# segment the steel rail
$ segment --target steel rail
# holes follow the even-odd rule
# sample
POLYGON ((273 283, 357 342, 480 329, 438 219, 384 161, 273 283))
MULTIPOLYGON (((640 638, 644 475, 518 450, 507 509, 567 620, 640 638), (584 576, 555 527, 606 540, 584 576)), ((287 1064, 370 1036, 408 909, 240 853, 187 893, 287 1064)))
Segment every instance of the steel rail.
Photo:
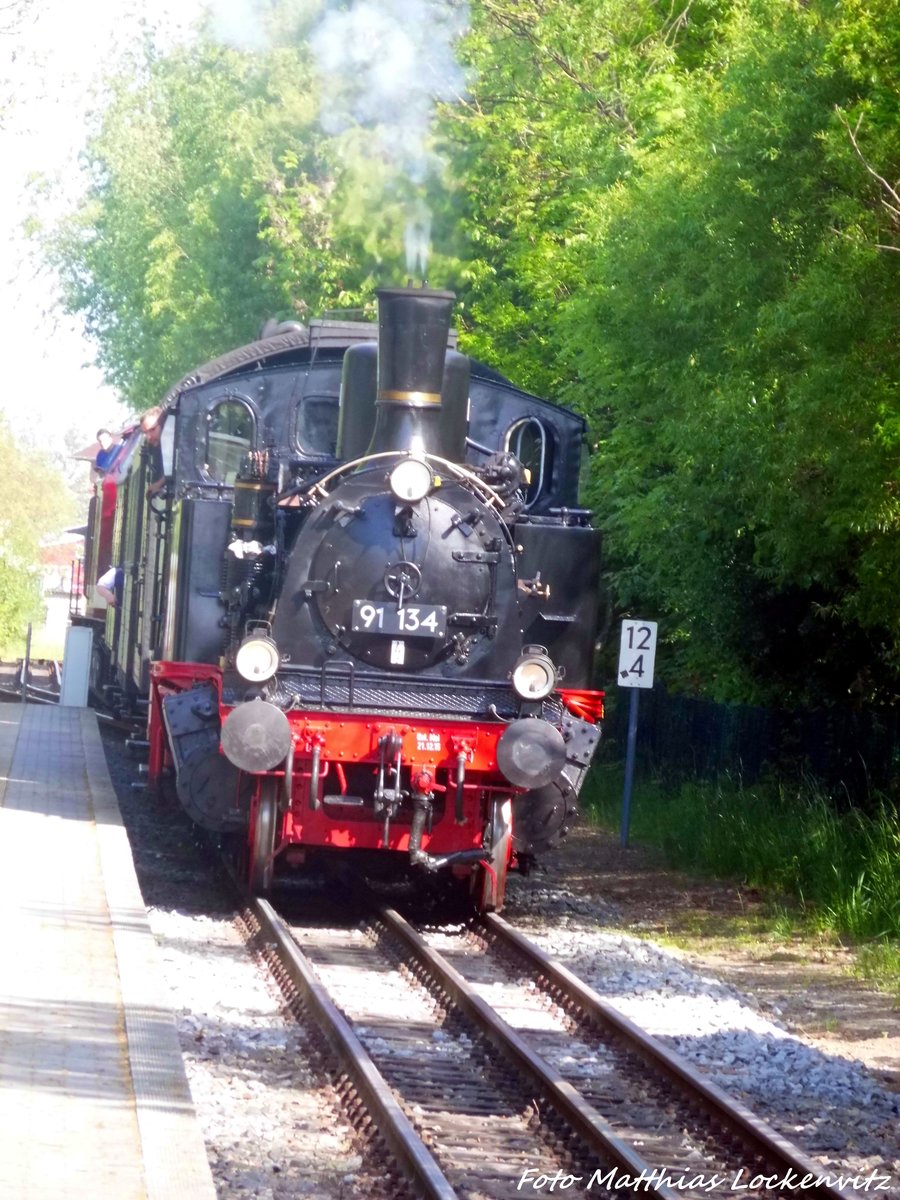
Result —
POLYGON ((844 1189, 823 1181, 834 1174, 811 1160, 797 1147, 717 1085, 704 1078, 682 1057, 662 1044, 618 1011, 566 968, 552 959, 499 916, 492 913, 481 917, 481 925, 523 959, 533 971, 538 972, 591 1020, 623 1041, 653 1069, 678 1084, 702 1110, 750 1149, 764 1162, 773 1166, 776 1174, 796 1173, 796 1183, 806 1177, 822 1181, 804 1186, 804 1192, 839 1200, 847 1195, 844 1189))
MULTIPOLYGON (((616 1134, 597 1110, 554 1068, 532 1050, 518 1033, 514 1030, 476 993, 471 984, 402 917, 394 909, 382 908, 378 916, 386 928, 399 939, 416 960, 497 1049, 550 1100, 552 1105, 601 1162, 622 1169, 630 1176, 652 1179, 653 1168, 616 1134)), ((661 1185, 652 1189, 661 1200, 675 1200, 675 1192, 661 1185)))
MULTIPOLYGON (((26 701, 47 704, 58 704, 59 698, 57 694, 46 692, 36 688, 32 685, 28 685, 24 697, 26 701)), ((5 699, 23 701, 23 695, 18 685, 11 687, 0 684, 0 695, 5 699)))
POLYGON ((35 675, 46 674, 53 674, 52 668, 40 669, 45 660, 32 660, 28 669, 25 660, 0 661, 0 678, 4 678, 0 685, 0 695, 4 698, 32 701, 42 703, 58 703, 59 697, 58 678, 48 680, 46 686, 33 682, 35 675))
POLYGON ((429 1200, 457 1200, 457 1195, 424 1142, 418 1135, 349 1023, 331 999, 284 922, 266 900, 257 898, 249 902, 249 908, 259 926, 262 939, 272 945, 280 963, 324 1034, 375 1121, 379 1132, 416 1190, 417 1195, 429 1200))
POLYGON ((26 695, 29 700, 45 703, 59 704, 59 693, 50 688, 46 688, 32 683, 28 683, 26 695))
POLYGON ((61 678, 56 660, 38 659, 32 659, 30 663, 27 681, 27 688, 29 696, 52 702, 58 702, 61 688, 61 678))

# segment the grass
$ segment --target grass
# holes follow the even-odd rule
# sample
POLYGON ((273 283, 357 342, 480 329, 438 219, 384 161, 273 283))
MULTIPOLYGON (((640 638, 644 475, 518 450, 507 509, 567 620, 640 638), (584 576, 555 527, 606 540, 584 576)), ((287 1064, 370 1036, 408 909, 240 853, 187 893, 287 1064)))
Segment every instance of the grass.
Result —
MULTIPOLYGON (((746 787, 729 780, 684 783, 673 788, 651 779, 636 781, 631 810, 631 836, 661 848, 671 866, 742 881, 771 895, 773 902, 773 932, 821 932, 864 943, 858 954, 861 972, 900 990, 900 819, 886 802, 869 814, 858 809, 842 810, 814 783, 807 781, 792 789, 774 784, 746 787), (777 897, 793 897, 798 903, 777 907, 777 897)), ((621 787, 614 784, 622 776, 617 768, 601 767, 594 775, 587 800, 600 823, 616 828, 620 820, 621 787)))
POLYGON ((874 983, 878 986, 895 992, 900 1001, 900 945, 895 941, 886 939, 882 941, 860 947, 856 970, 857 975, 874 983))
MULTIPOLYGON (((65 630, 59 633, 40 627, 33 630, 30 653, 32 659, 54 659, 61 660, 63 656, 65 630)), ((0 645, 0 660, 11 661, 24 658, 26 646, 26 638, 24 634, 21 638, 11 639, 6 643, 0 645)))

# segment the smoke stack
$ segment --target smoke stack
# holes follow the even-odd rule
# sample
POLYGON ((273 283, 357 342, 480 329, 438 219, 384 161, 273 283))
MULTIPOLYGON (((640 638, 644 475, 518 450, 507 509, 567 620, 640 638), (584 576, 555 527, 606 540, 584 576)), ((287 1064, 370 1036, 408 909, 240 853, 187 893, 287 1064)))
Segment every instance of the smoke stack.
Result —
POLYGON ((454 293, 410 288, 393 288, 378 290, 379 316, 378 379, 375 426, 368 454, 394 450, 445 455, 441 434, 441 411, 445 361, 454 293))

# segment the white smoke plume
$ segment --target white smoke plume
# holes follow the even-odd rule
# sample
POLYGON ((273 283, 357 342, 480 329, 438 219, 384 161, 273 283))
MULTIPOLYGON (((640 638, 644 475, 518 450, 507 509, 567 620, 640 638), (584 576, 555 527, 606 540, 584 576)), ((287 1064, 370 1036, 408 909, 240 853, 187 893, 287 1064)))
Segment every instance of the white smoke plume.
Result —
POLYGON ((210 30, 219 42, 252 52, 272 46, 276 11, 282 16, 282 37, 290 27, 289 12, 295 9, 298 22, 305 25, 317 7, 321 13, 308 39, 322 79, 321 121, 326 133, 337 134, 355 126, 371 131, 384 158, 401 168, 412 182, 422 182, 431 167, 428 140, 435 103, 459 98, 466 90, 465 72, 455 58, 455 44, 469 26, 468 0, 330 0, 213 0, 209 0, 206 11, 210 30))
POLYGON ((302 28, 318 7, 320 11, 308 40, 320 76, 321 96, 320 121, 324 131, 335 136, 355 128, 367 132, 371 153, 388 166, 412 197, 408 205, 405 239, 408 271, 425 275, 430 238, 431 215, 421 195, 425 181, 443 165, 431 146, 430 137, 436 103, 458 99, 466 90, 465 72, 455 57, 455 45, 469 27, 468 0, 317 0, 209 0, 208 17, 213 35, 222 42, 253 53, 272 44, 274 12, 280 12, 282 36, 290 29, 289 11, 294 9, 302 28))
POLYGON ((417 275, 424 279, 427 275, 428 256, 430 247, 431 221, 431 212, 424 200, 417 198, 410 202, 407 209, 407 222, 405 232, 405 248, 407 271, 412 275, 417 275))
POLYGON ((423 180, 429 165, 428 139, 435 103, 460 97, 465 89, 465 76, 455 57, 455 43, 468 26, 468 6, 460 0, 356 0, 347 7, 330 7, 310 40, 322 77, 322 123, 327 132, 338 133, 354 125, 371 129, 383 153, 404 170, 415 183, 423 180))
POLYGON ((262 22, 259 2, 252 0, 213 0, 208 9, 210 28, 216 39, 226 45, 250 52, 265 50, 269 44, 269 38, 262 22))
MULTIPOLYGON (((311 37, 311 47, 319 67, 322 85, 321 122, 326 132, 337 134, 354 127, 370 130, 374 152, 415 187, 420 187, 431 172, 439 168, 440 162, 430 145, 430 133, 436 103, 458 99, 466 90, 465 73, 455 57, 455 43, 468 27, 467 0, 356 0, 348 5, 331 4, 311 37)), ((422 199, 410 201, 405 239, 408 270, 425 278, 430 237, 431 215, 422 199)))

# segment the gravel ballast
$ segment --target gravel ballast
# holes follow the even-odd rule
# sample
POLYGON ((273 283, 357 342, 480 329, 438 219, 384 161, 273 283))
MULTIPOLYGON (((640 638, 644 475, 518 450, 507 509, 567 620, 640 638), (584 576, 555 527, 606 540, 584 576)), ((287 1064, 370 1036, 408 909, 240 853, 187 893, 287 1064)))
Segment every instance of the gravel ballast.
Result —
MULTIPOLYGON (((317 1070, 304 1032, 283 1016, 281 999, 244 946, 225 897, 210 883, 212 867, 186 818, 173 806, 130 789, 136 772, 115 734, 104 737, 111 771, 131 840, 151 924, 158 941, 194 1099, 221 1200, 243 1197, 277 1200, 295 1196, 348 1197, 366 1194, 356 1139, 326 1079, 317 1070)), ((619 930, 620 916, 613 902, 568 886, 563 851, 550 874, 511 879, 505 916, 626 1014, 703 1069, 715 1081, 823 1163, 841 1162, 850 1174, 887 1176, 893 1196, 900 1196, 900 1100, 859 1063, 824 1052, 768 1016, 730 984, 691 967, 680 955, 619 930)), ((886 1192, 873 1184, 863 1190, 886 1192)))
POLYGON ((612 904, 569 892, 564 883, 550 884, 541 879, 515 880, 508 889, 506 917, 632 1020, 698 1066, 709 1078, 811 1154, 825 1162, 838 1162, 860 1177, 876 1170, 895 1196, 900 1194, 900 1094, 883 1087, 861 1063, 825 1053, 761 1013, 751 997, 685 963, 676 952, 611 929, 619 920, 612 904))

